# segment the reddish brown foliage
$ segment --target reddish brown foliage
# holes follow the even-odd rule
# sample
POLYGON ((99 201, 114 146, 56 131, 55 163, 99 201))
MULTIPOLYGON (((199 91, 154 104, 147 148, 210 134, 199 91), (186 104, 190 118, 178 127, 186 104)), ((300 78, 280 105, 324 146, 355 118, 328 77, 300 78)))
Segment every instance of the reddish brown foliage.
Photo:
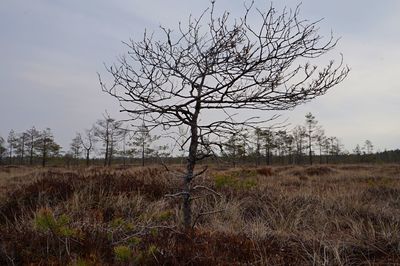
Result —
POLYGON ((264 240, 260 242, 256 242, 243 235, 235 235, 218 232, 209 232, 196 230, 188 233, 178 233, 168 230, 163 230, 155 236, 149 235, 144 239, 142 248, 144 249, 151 245, 157 246, 156 261, 153 261, 154 264, 171 265, 235 265, 261 263, 258 258, 257 254, 261 253, 268 258, 269 263, 276 265, 280 264, 293 265, 301 262, 301 258, 296 258, 285 252, 286 249, 279 244, 276 240, 272 238, 264 240))
POLYGON ((24 187, 22 187, 8 194, 6 202, 0 206, 0 223, 3 223, 7 220, 17 218, 24 212, 29 213, 30 210, 34 210, 40 206, 51 206, 63 201, 67 200, 74 190, 69 179, 45 177, 35 182, 24 187))
POLYGON ((262 168, 258 168, 257 171, 258 174, 268 177, 272 175, 272 169, 268 167, 264 167, 262 168))
POLYGON ((5 200, 0 206, 0 265, 14 264, 55 265, 76 264, 78 259, 90 265, 125 265, 129 263, 147 265, 223 265, 264 264, 279 265, 342 264, 390 264, 400 260, 399 250, 399 181, 395 167, 378 166, 367 172, 346 172, 338 166, 323 166, 273 168, 272 172, 276 178, 261 178, 257 169, 233 169, 220 173, 227 176, 227 185, 220 187, 215 186, 215 177, 206 174, 195 180, 196 184, 208 186, 219 193, 221 197, 199 190, 195 196, 200 196, 194 203, 196 213, 218 211, 214 214, 201 216, 192 232, 179 231, 179 199, 167 200, 163 195, 179 191, 180 180, 159 168, 120 169, 104 168, 81 169, 74 171, 55 169, 42 173, 43 169, 20 184, 20 175, 13 179, 16 188, 9 187, 10 194, 3 195, 5 200), (74 232, 67 236, 57 234, 50 230, 41 230, 36 227, 37 209, 47 207, 56 220, 65 215, 69 220, 66 226, 74 232), (128 261, 117 260, 114 248, 119 245, 126 247, 132 253, 128 261), (140 240, 131 239, 132 235, 140 240), (229 183, 231 179, 238 182, 229 183))
POLYGON ((48 233, 42 233, 28 229, 22 232, 16 230, 8 231, 0 229, 1 236, 0 241, 2 248, 0 251, 0 265, 8 265, 10 257, 15 265, 66 265, 72 258, 70 254, 78 255, 79 257, 97 261, 97 265, 106 263, 113 264, 114 260, 114 256, 112 248, 112 244, 105 233, 93 230, 80 232, 81 237, 77 238, 70 238, 68 244, 68 253, 65 244, 66 238, 62 238, 48 233))
POLYGON ((293 171, 289 171, 290 174, 301 177, 308 176, 321 176, 331 174, 335 172, 336 171, 331 168, 326 166, 311 166, 304 169, 299 170, 299 169, 293 171))

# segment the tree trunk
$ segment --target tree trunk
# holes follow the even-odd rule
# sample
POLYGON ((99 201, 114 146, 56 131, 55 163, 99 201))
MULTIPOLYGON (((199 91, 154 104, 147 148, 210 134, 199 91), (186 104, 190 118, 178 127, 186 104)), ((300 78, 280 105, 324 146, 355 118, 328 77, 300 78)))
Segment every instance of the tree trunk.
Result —
POLYGON ((47 150, 46 144, 43 145, 42 161, 42 167, 45 167, 46 163, 46 151, 47 153, 46 148, 47 150))
POLYGON ((143 141, 142 146, 142 167, 144 167, 145 163, 145 144, 143 141))
POLYGON ((89 166, 89 156, 90 150, 88 149, 86 149, 86 166, 89 166))
POLYGON ((32 165, 33 163, 33 148, 34 150, 33 137, 31 140, 30 153, 29 164, 32 165))
POLYGON ((266 165, 270 165, 270 150, 269 146, 266 146, 265 152, 266 160, 266 165))
POLYGON ((20 164, 22 165, 24 164, 24 160, 25 144, 25 138, 23 135, 22 139, 23 137, 22 142, 22 144, 21 151, 22 149, 21 153, 20 164))
POLYGON ((320 158, 319 161, 321 165, 322 163, 322 148, 320 144, 320 155, 319 153, 320 158))
POLYGON ((303 159, 302 156, 302 148, 303 150, 302 143, 302 139, 299 145, 298 161, 299 166, 301 164, 302 164, 303 159))
POLYGON ((309 137, 309 162, 311 166, 313 164, 312 155, 312 143, 311 136, 311 132, 310 130, 309 137))
POLYGON ((191 121, 191 137, 188 156, 187 161, 187 170, 186 174, 184 178, 183 193, 183 214, 184 226, 187 230, 191 228, 192 219, 191 198, 191 188, 190 184, 194 176, 194 170, 196 163, 197 159, 198 139, 198 128, 197 121, 200 110, 200 99, 198 99, 195 108, 195 112, 191 121))
POLYGON ((187 161, 187 172, 185 176, 183 192, 184 192, 183 205, 183 211, 184 225, 186 229, 189 229, 191 226, 192 213, 191 206, 190 184, 193 177, 196 160, 197 153, 198 139, 197 125, 192 125, 191 130, 191 140, 189 149, 189 153, 187 161))
POLYGON ((326 164, 330 163, 329 162, 329 158, 330 154, 329 156, 329 151, 327 151, 326 156, 326 164))
POLYGON ((10 143, 9 150, 9 164, 11 165, 13 162, 13 154, 14 156, 15 157, 17 157, 17 153, 16 151, 15 156, 14 154, 13 150, 14 152, 13 146, 14 148, 14 143, 13 145, 14 140, 10 143))
POLYGON ((108 129, 107 127, 106 137, 106 141, 105 145, 106 143, 105 151, 104 166, 108 166, 107 165, 109 162, 108 163, 109 147, 109 136, 108 129))
POLYGON ((233 168, 236 168, 236 144, 234 144, 233 157, 233 168))
POLYGON ((112 145, 114 145, 112 141, 109 148, 108 163, 108 164, 106 165, 111 166, 112 159, 114 151, 114 146, 112 145))
POLYGON ((257 145, 256 160, 256 166, 259 166, 260 164, 260 146, 258 143, 257 145))

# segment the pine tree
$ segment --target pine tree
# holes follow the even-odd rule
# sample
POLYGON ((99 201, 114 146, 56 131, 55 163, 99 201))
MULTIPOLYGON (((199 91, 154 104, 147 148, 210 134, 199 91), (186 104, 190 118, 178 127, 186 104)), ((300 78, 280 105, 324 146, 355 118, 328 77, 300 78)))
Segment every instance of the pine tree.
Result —
POLYGON ((313 142, 316 138, 317 136, 315 133, 318 122, 313 115, 309 112, 305 117, 306 117, 306 122, 307 134, 308 142, 309 158, 309 162, 311 166, 313 163, 312 153, 313 154, 312 148, 313 142))
POLYGON ((156 154, 156 150, 153 148, 153 144, 155 141, 159 139, 159 137, 155 135, 151 135, 149 128, 148 128, 144 122, 137 128, 131 139, 131 144, 133 147, 132 151, 133 153, 140 154, 141 161, 141 165, 144 166, 146 158, 148 158, 156 154))

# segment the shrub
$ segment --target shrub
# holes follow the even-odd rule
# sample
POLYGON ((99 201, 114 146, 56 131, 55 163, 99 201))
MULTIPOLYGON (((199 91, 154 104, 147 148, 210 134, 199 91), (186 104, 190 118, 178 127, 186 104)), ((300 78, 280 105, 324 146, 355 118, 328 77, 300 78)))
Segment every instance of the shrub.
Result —
POLYGON ((34 221, 35 227, 40 231, 46 232, 50 232, 58 236, 69 237, 76 236, 76 231, 68 226, 70 219, 67 215, 63 214, 57 219, 55 218, 53 212, 48 208, 41 208, 35 216, 34 221))
POLYGON ((129 243, 136 246, 137 245, 139 245, 141 241, 141 238, 137 237, 132 237, 128 239, 128 243, 129 243))
POLYGON ((166 221, 168 220, 172 217, 174 213, 170 210, 165 210, 167 211, 161 211, 156 218, 159 221, 166 221))
POLYGON ((132 252, 130 248, 128 246, 120 245, 115 247, 114 246, 114 251, 116 259, 117 260, 122 262, 126 262, 130 260, 132 256, 132 252))
POLYGON ((242 180, 236 177, 232 176, 228 174, 218 174, 214 176, 215 187, 217 188, 221 188, 228 187, 226 188, 245 189, 250 189, 256 186, 258 184, 257 183, 255 179, 249 178, 242 180))
POLYGON ((233 177, 225 174, 219 174, 221 175, 216 175, 214 178, 216 188, 228 187, 232 187, 235 185, 236 181, 233 177))

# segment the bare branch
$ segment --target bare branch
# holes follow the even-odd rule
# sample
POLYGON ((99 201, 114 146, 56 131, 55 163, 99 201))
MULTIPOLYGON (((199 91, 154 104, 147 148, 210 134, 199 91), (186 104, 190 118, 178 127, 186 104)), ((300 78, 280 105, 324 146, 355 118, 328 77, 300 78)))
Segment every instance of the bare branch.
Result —
MULTIPOLYGON (((318 21, 312 22, 301 18, 299 5, 295 10, 285 9, 280 13, 271 6, 265 9, 256 9, 253 2, 244 7, 244 15, 238 19, 231 19, 229 12, 225 12, 218 17, 215 12, 215 1, 211 5, 197 18, 190 16, 186 28, 180 22, 177 32, 161 26, 162 40, 154 40, 152 34, 144 33, 142 40, 138 41, 131 40, 125 43, 129 50, 126 56, 120 57, 117 64, 107 67, 107 71, 111 74, 114 83, 107 85, 99 78, 101 89, 119 100, 121 110, 135 117, 140 116, 149 127, 161 127, 166 130, 181 126, 188 128, 189 133, 184 142, 180 143, 182 149, 187 146, 188 153, 183 192, 168 196, 182 196, 184 200, 184 219, 187 227, 191 224, 190 196, 191 188, 190 183, 195 175, 194 170, 197 161, 216 154, 216 150, 221 148, 220 139, 241 129, 254 129, 267 121, 252 114, 251 118, 235 120, 232 113, 241 110, 270 111, 290 110, 299 105, 325 94, 329 89, 342 82, 349 74, 349 67, 343 65, 343 57, 338 64, 333 60, 323 67, 316 66, 311 62, 333 50, 339 41, 332 36, 325 38, 319 34, 318 21), (258 18, 257 22, 251 23, 250 18, 258 18), (211 115, 204 111, 211 110, 211 115), (226 118, 218 118, 217 114, 226 118)), ((269 121, 277 117, 273 116, 269 121)))

